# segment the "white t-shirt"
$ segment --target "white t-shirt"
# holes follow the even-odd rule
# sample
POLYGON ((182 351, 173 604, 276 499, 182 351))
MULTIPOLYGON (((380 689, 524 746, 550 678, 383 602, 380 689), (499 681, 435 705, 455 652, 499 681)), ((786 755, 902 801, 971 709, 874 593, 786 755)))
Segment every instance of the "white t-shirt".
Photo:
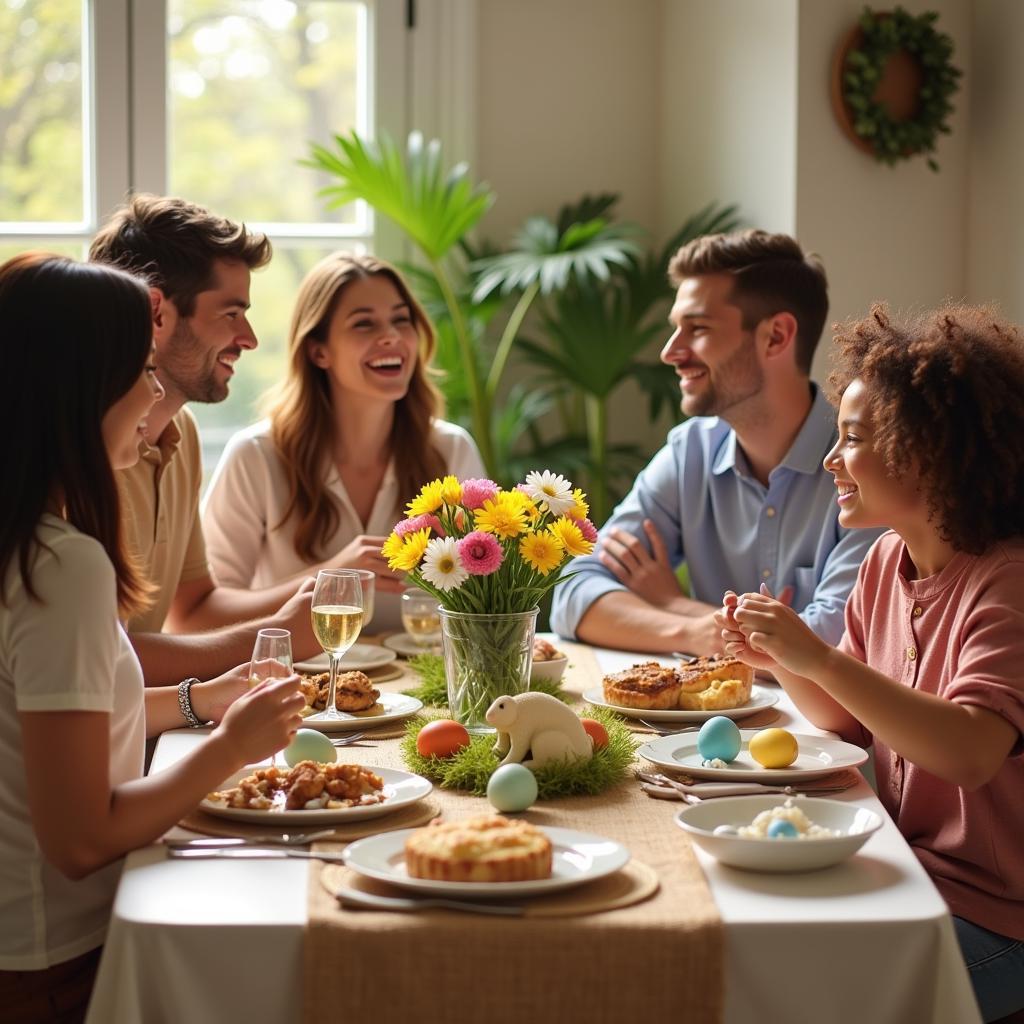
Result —
MULTIPOLYGON (((282 462, 271 438, 268 420, 237 433, 229 442, 216 469, 203 502, 203 524, 208 558, 218 583, 228 587, 263 589, 306 570, 311 563, 297 556, 294 546, 294 517, 279 528, 289 493, 282 462)), ((340 513, 337 530, 323 547, 320 560, 329 558, 360 534, 387 536, 401 517, 396 476, 393 461, 388 466, 367 523, 362 523, 333 464, 329 467, 325 488, 337 499, 340 513)), ((431 440, 446 464, 447 472, 461 478, 482 478, 486 474, 476 445, 465 429, 445 421, 434 420, 431 440)), ((370 626, 374 632, 401 629, 398 594, 375 594, 375 612, 370 626)))
MULTIPOLYGON (((24 590, 15 557, 3 580, 6 603, 0 603, 0 970, 37 970, 74 958, 103 943, 121 867, 120 860, 78 881, 69 880, 43 858, 30 820, 19 713, 78 710, 106 712, 110 715, 110 782, 113 787, 142 776, 145 737, 143 678, 140 664, 117 617, 116 580, 112 564, 100 544, 57 517, 45 515, 37 533, 50 550, 38 549, 32 568, 33 587, 43 603, 36 602, 24 590)), ((61 758, 62 751, 53 749, 53 758, 61 758)))

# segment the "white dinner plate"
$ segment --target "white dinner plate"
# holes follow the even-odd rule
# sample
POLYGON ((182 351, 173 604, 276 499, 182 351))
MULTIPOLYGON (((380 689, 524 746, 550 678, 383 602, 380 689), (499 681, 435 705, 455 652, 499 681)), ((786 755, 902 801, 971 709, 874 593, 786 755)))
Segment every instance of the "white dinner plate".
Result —
MULTIPOLYGON (((387 799, 380 803, 348 808, 308 810, 294 810, 276 809, 264 810, 233 808, 207 798, 201 802, 200 808, 207 813, 223 818, 267 824, 271 819, 274 825, 281 823, 296 824, 345 823, 356 820, 386 815, 426 797, 432 790, 432 783, 421 776, 400 770, 367 766, 382 778, 387 799)), ((241 779, 253 773, 251 766, 234 774, 218 788, 224 790, 233 787, 241 779)))
POLYGON ((521 896, 545 894, 585 883, 612 873, 622 868, 630 859, 629 851, 622 844, 600 836, 563 828, 543 827, 542 831, 547 835, 553 846, 553 868, 551 877, 538 880, 499 883, 438 881, 410 877, 405 870, 404 847, 406 838, 417 830, 407 829, 381 834, 356 841, 344 850, 345 864, 358 873, 414 891, 437 895, 481 896, 514 898, 521 896))
MULTIPOLYGON (((363 670, 382 666, 396 660, 397 656, 394 651, 377 645, 355 643, 343 656, 340 663, 340 670, 345 671, 363 670)), ((296 671, 308 673, 318 673, 328 671, 330 667, 328 655, 325 653, 307 660, 295 663, 294 667, 296 671)))
POLYGON ((766 687, 754 684, 751 691, 751 696, 747 703, 737 708, 714 710, 685 710, 681 709, 649 710, 621 706, 607 702, 604 698, 602 687, 597 687, 584 691, 583 698, 591 704, 611 710, 626 717, 644 719, 652 721, 701 722, 716 716, 722 716, 734 719, 740 719, 775 705, 779 699, 777 692, 766 687))
POLYGON ((742 748, 736 759, 723 768, 705 767, 697 746, 698 738, 697 733, 663 736, 639 748, 638 755, 661 767, 683 771, 694 778, 719 781, 796 782, 823 776, 840 769, 859 766, 867 760, 869 754, 861 748, 837 739, 793 733, 800 750, 795 762, 785 769, 767 769, 756 762, 749 753, 749 741, 759 730, 741 730, 742 748))
POLYGON ((430 645, 424 646, 419 644, 406 632, 402 632, 384 639, 383 644, 392 651, 403 656, 408 657, 426 653, 441 654, 440 636, 436 645, 430 645))
POLYGON ((317 717, 322 711, 303 719, 302 727, 315 729, 322 732, 350 731, 358 729, 370 729, 383 724, 401 720, 414 714, 423 707, 422 701, 417 698, 395 693, 381 693, 378 702, 384 709, 384 713, 374 715, 341 713, 346 716, 339 720, 324 719, 317 717))

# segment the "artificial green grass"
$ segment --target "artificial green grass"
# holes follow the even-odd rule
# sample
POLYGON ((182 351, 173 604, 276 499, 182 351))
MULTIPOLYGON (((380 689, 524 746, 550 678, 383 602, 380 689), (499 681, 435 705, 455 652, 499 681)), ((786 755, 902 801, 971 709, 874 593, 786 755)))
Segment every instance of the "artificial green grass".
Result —
MULTIPOLYGON (((609 746, 596 751, 590 760, 575 759, 548 763, 535 771, 540 799, 551 799, 572 795, 593 795, 603 792, 626 777, 639 743, 619 717, 605 708, 590 708, 588 716, 600 722, 608 732, 609 746)), ((401 741, 402 754, 408 769, 437 783, 441 788, 463 790, 478 796, 486 796, 487 783, 499 764, 499 759, 493 751, 496 736, 471 736, 469 746, 449 758, 425 757, 416 750, 416 739, 420 730, 426 723, 419 719, 406 724, 406 734, 401 741)))
MULTIPOLYGON (((444 663, 441 655, 427 654, 419 654, 409 659, 409 665, 420 678, 420 686, 403 691, 404 694, 420 699, 425 705, 446 709, 449 705, 444 663)), ((561 681, 554 681, 539 679, 531 682, 530 691, 546 693, 568 703, 572 700, 562 689, 561 681)))

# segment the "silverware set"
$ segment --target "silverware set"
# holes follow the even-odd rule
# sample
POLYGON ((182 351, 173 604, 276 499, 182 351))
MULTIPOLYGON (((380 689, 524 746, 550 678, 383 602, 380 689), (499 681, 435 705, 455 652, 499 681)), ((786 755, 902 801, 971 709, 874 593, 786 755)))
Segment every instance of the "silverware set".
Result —
POLYGON ((683 782, 659 773, 636 771, 636 776, 643 790, 653 797, 663 799, 674 799, 693 804, 709 798, 776 793, 786 796, 831 794, 845 791, 852 785, 851 781, 838 782, 833 785, 811 785, 804 787, 788 785, 776 785, 754 782, 683 782))

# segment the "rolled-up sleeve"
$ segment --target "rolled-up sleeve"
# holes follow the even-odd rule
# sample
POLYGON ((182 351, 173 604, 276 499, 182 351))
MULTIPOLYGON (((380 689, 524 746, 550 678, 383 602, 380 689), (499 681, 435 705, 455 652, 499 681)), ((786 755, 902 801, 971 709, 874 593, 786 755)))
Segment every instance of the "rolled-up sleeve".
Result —
MULTIPOLYGON (((672 566, 676 568, 684 559, 680 512, 680 474, 676 457, 670 444, 663 448, 640 474, 630 492, 615 510, 599 534, 598 545, 610 529, 617 528, 633 534, 649 549, 649 544, 643 526, 644 519, 652 520, 663 540, 672 566)), ((595 547, 595 553, 573 559, 562 573, 569 578, 559 583, 555 590, 551 615, 552 630, 563 636, 574 639, 580 621, 594 602, 609 592, 628 590, 598 559, 595 547)))

